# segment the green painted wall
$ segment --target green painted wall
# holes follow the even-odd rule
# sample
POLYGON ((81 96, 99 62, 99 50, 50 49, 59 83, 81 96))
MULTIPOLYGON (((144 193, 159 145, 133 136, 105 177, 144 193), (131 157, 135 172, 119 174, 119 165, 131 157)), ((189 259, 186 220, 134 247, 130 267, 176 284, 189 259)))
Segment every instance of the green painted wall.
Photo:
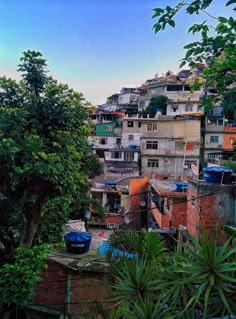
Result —
POLYGON ((108 122, 110 123, 106 123, 98 124, 96 126, 96 136, 113 136, 114 134, 116 123, 114 122, 108 122), (112 127, 110 129, 110 131, 108 127, 112 127))

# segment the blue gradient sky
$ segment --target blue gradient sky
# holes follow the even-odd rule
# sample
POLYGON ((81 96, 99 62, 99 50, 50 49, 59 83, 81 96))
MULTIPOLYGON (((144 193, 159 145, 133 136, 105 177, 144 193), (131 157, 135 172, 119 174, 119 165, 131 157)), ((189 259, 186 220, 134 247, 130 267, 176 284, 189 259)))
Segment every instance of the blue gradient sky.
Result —
MULTIPOLYGON (((178 16, 176 29, 169 29, 155 36, 152 29, 154 21, 151 17, 153 8, 174 4, 177 0, 0 0, 0 76, 5 75, 15 78, 19 77, 16 71, 22 51, 32 49, 41 51, 47 60, 51 74, 59 80, 70 85, 75 89, 83 93, 86 99, 94 104, 100 104, 105 102, 107 96, 120 91, 121 86, 138 86, 156 74, 170 70, 177 71, 179 62, 184 53, 182 46, 193 39, 187 32, 187 27, 193 23, 202 21, 202 17, 181 15, 178 16)), ((215 15, 227 15, 231 11, 224 9, 224 0, 214 0, 215 4, 211 11, 215 15)))

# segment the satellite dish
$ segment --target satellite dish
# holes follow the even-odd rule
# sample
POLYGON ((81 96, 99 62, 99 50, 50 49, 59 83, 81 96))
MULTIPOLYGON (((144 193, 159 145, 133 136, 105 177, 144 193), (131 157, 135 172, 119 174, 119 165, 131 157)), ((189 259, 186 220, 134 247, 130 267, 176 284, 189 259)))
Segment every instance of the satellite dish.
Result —
POLYGON ((131 219, 127 216, 125 216, 124 219, 125 224, 128 225, 131 221, 131 219))
POLYGON ((198 168, 195 164, 191 164, 191 169, 194 175, 198 176, 199 172, 198 173, 198 168))

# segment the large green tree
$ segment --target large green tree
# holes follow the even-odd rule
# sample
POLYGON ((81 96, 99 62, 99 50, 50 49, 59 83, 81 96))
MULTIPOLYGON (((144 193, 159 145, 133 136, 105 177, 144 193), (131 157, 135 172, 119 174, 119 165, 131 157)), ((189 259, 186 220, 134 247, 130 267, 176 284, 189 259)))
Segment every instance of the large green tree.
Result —
MULTIPOLYGON (((153 27, 156 33, 162 31, 168 26, 175 28, 175 18, 177 14, 184 10, 187 15, 200 15, 203 21, 197 24, 193 24, 188 30, 188 33, 197 34, 198 40, 185 46, 186 52, 185 56, 182 61, 180 67, 186 64, 193 65, 200 63, 206 63, 206 67, 203 73, 203 85, 207 92, 212 91, 214 95, 207 95, 202 104, 207 107, 213 106, 215 102, 223 99, 226 93, 229 95, 235 83, 236 77, 236 21, 234 15, 236 0, 221 0, 219 4, 223 7, 232 8, 232 16, 227 17, 223 16, 214 16, 211 12, 211 5, 216 1, 212 0, 194 0, 188 1, 182 0, 177 2, 175 6, 169 5, 162 8, 154 8, 153 18, 157 20, 153 27)), ((232 115, 232 108, 229 113, 232 115)), ((235 106, 231 102, 231 106, 235 106)), ((229 112, 229 107, 226 111, 229 112)))
POLYGON ((145 117, 148 115, 149 115, 149 117, 153 118, 157 115, 156 114, 158 108, 162 113, 162 114, 166 114, 167 100, 169 99, 165 96, 161 95, 162 96, 154 97, 152 98, 147 108, 139 114, 145 117))
POLYGON ((4 77, 0 78, 0 213, 1 224, 0 235, 0 245, 5 248, 5 252, 11 252, 14 245, 20 243, 27 248, 31 247, 40 224, 46 214, 46 223, 49 215, 54 216, 58 213, 63 214, 61 218, 54 218, 59 233, 62 225, 72 210, 76 207, 75 202, 82 199, 87 190, 87 182, 88 168, 85 164, 88 158, 87 137, 91 129, 91 125, 88 119, 88 111, 87 104, 82 95, 48 75, 46 61, 40 52, 32 51, 25 51, 22 56, 18 71, 22 74, 22 79, 18 82, 4 77))

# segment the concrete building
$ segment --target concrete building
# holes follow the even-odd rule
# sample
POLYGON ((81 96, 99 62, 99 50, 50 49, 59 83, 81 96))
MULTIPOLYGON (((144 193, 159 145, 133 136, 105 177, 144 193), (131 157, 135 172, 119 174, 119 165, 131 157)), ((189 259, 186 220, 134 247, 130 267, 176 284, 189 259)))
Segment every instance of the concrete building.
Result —
POLYGON ((216 163, 220 160, 221 160, 223 156, 224 146, 225 125, 226 125, 225 119, 223 115, 212 115, 208 114, 210 115, 205 115, 205 118, 203 123, 202 132, 202 138, 203 142, 202 146, 203 160, 204 163, 211 162, 216 163))
POLYGON ((187 79, 186 71, 185 73, 179 76, 172 74, 166 77, 157 78, 151 82, 148 86, 148 92, 147 96, 139 100, 139 106, 138 108, 140 111, 146 108, 148 104, 152 97, 157 97, 163 95, 167 97, 168 101, 166 111, 166 115, 172 115, 191 114, 199 112, 199 106, 202 95, 202 90, 197 91, 193 93, 191 90, 190 85, 191 81, 187 79))
POLYGON ((121 143, 123 147, 128 147, 131 145, 135 145, 138 147, 140 147, 140 143, 142 135, 142 123, 143 119, 141 118, 140 118, 137 114, 132 116, 126 115, 125 115, 123 119, 122 134, 122 141, 121 143))
POLYGON ((124 114, 120 112, 111 112, 107 113, 101 112, 97 112, 96 114, 92 115, 92 119, 95 124, 95 128, 88 138, 89 144, 93 150, 94 149, 100 158, 104 158, 104 152, 109 150, 110 148, 114 148, 120 146, 121 142, 122 132, 122 118, 124 114))
POLYGON ((200 144, 200 119, 189 120, 181 119, 176 120, 165 117, 166 119, 147 118, 142 120, 141 160, 141 174, 154 178, 163 179, 179 179, 184 180, 192 177, 193 175, 191 168, 191 163, 199 166, 200 144))
POLYGON ((136 147, 126 147, 128 148, 121 147, 117 147, 105 152, 104 162, 105 170, 105 174, 110 177, 117 179, 126 176, 139 176, 140 172, 140 149, 136 147))

